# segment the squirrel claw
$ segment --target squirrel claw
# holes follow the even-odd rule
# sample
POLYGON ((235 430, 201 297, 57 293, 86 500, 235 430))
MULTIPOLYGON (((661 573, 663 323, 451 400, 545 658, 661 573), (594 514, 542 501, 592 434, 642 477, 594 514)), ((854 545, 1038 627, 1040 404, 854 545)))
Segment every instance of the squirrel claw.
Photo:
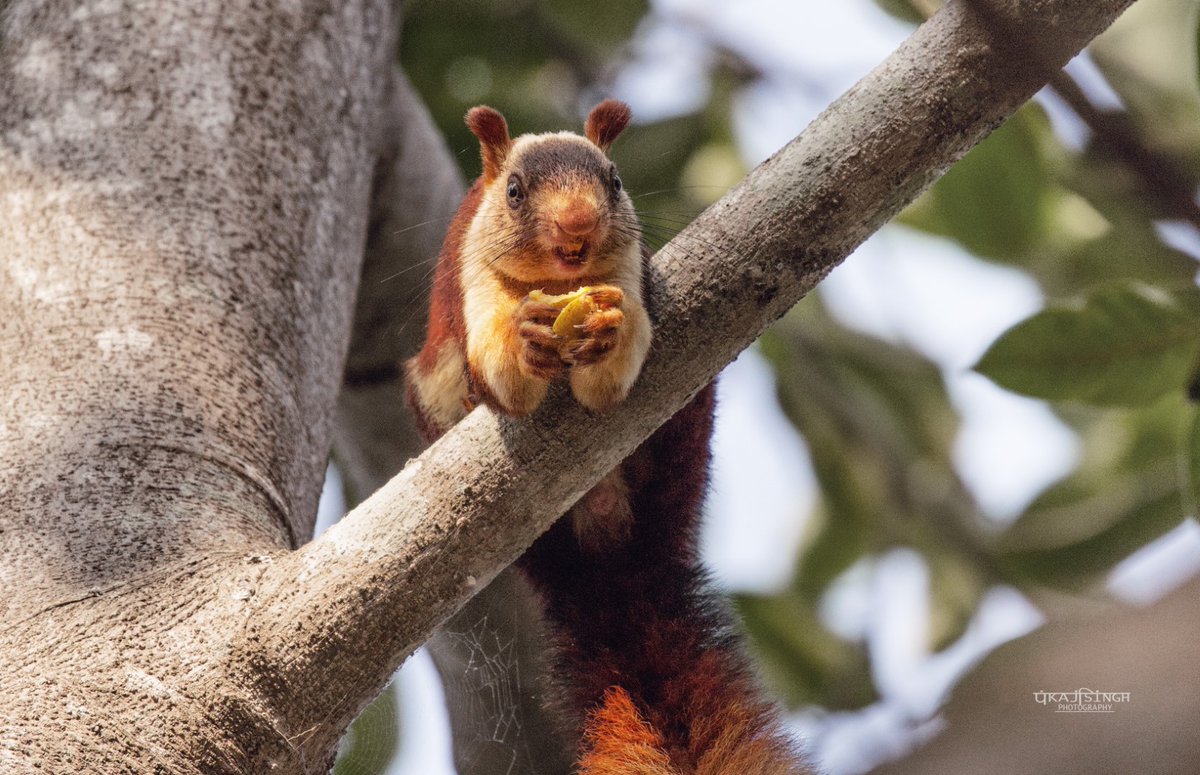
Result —
POLYGON ((560 353, 561 338, 554 334, 551 325, 558 311, 549 305, 533 302, 525 302, 517 313, 521 321, 518 327, 518 335, 521 341, 519 364, 520 369, 525 375, 546 381, 551 381, 565 370, 566 365, 560 353))
POLYGON ((588 294, 592 301, 602 308, 613 308, 620 307, 623 301, 624 294, 621 288, 610 285, 600 285, 591 289, 588 294))
POLYGON ((517 309, 517 318, 523 323, 531 323, 548 328, 552 326, 560 311, 557 307, 547 303, 526 298, 517 309))
POLYGON ((521 371, 527 375, 546 381, 551 381, 565 370, 566 366, 560 354, 556 344, 548 345, 529 338, 523 340, 519 363, 521 371))
POLYGON ((553 380, 564 371, 565 365, 556 351, 546 352, 539 352, 535 346, 527 346, 522 355, 521 366, 522 372, 529 376, 548 382, 553 380))
POLYGON ((582 339, 571 347, 569 354, 570 362, 574 365, 590 365, 598 363, 607 357, 616 344, 615 336, 610 337, 582 339))
POLYGON ((592 365, 604 360, 617 345, 619 329, 625 319, 622 311, 614 308, 597 310, 589 314, 580 327, 583 336, 569 347, 568 360, 575 365, 592 365))

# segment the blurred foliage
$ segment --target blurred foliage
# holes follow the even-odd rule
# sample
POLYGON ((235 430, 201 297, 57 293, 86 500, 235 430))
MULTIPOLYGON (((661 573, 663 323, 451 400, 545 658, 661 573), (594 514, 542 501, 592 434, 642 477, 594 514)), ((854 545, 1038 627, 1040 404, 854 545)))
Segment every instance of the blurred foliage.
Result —
POLYGON ((875 0, 876 5, 890 15, 906 22, 919 23, 929 16, 936 8, 935 0, 928 0, 923 4, 910 0, 875 0))
POLYGON ((1048 154, 1044 148, 1049 123, 1037 110, 1023 110, 995 131, 987 141, 974 148, 961 163, 952 168, 922 199, 907 210, 902 221, 924 231, 955 239, 975 255, 1015 263, 1035 260, 1038 248, 1054 239, 1054 200, 1061 193, 1055 184, 1048 154))
MULTIPOLYGON (((821 496, 790 587, 774 595, 745 597, 739 601, 772 676, 790 701, 840 709, 863 702, 844 670, 862 669, 865 644, 840 642, 840 652, 810 645, 781 654, 779 610, 793 611, 795 626, 819 641, 833 636, 814 615, 832 584, 850 568, 896 546, 917 550, 931 573, 931 650, 949 645, 962 633, 987 587, 1010 584, 1036 602, 1052 592, 1097 596, 1113 566, 1195 513, 1200 465, 1200 423, 1186 396, 1200 390, 1200 304, 1196 260, 1163 242, 1159 231, 1164 220, 1200 225, 1194 194, 1200 174, 1200 103, 1194 78, 1179 80, 1181 58, 1148 61, 1137 42, 1146 26, 1180 45, 1182 35, 1165 33, 1172 24, 1194 29, 1193 9, 1161 2, 1096 44, 1096 62, 1130 109, 1127 113, 1101 111, 1068 79, 1056 83, 1087 127, 1088 141, 1077 149, 1058 138, 1043 108, 1032 102, 969 154, 898 218, 906 226, 955 242, 979 259, 1021 269, 1048 294, 1047 308, 998 336, 976 368, 1006 389, 1046 400, 1083 441, 1083 460, 1069 476, 1047 489, 1006 527, 986 517, 958 477, 951 454, 957 415, 934 364, 907 348, 853 332, 825 315, 818 299, 808 299, 760 342, 774 367, 781 406, 809 446, 821 496)), ((885 11, 907 18, 926 4, 879 1, 885 11)))
MULTIPOLYGON (((1196 3, 1144 0, 1091 48, 1094 62, 1127 107, 1126 113, 1096 106, 1064 75, 1054 87, 1086 131, 1082 146, 1063 142, 1042 106, 1031 103, 968 155, 899 218, 907 227, 957 243, 980 260, 1012 267, 1034 279, 1047 297, 1046 308, 997 338, 977 368, 1006 389, 1043 399, 1083 443, 1077 469, 1039 495, 1010 523, 985 515, 958 474, 953 453, 959 417, 937 364, 910 348, 856 331, 827 313, 816 293, 764 337, 760 346, 775 371, 780 406, 809 448, 820 494, 788 586, 772 594, 740 594, 735 599, 771 684, 789 704, 855 709, 875 700, 867 643, 838 635, 824 620, 821 607, 833 584, 894 547, 911 548, 923 558, 931 576, 929 648, 940 651, 961 636, 989 587, 1009 584, 1033 601, 1101 598, 1112 566, 1192 515, 1200 498, 1200 415, 1188 399, 1200 380, 1200 316, 1194 259, 1161 240, 1161 221, 1200 225, 1194 194, 1200 175, 1200 95, 1196 3)), ((486 102, 504 112, 514 133, 579 128, 589 106, 610 93, 622 67, 638 62, 645 31, 659 21, 641 0, 586 3, 563 0, 416 0, 406 3, 400 58, 469 177, 479 173, 477 145, 461 121, 468 107, 486 102)), ((708 46, 708 101, 691 112, 647 122, 638 116, 613 150, 653 246, 663 243, 744 172, 737 160, 732 115, 741 91, 763 79, 785 81, 795 73, 777 73, 692 19, 692 33, 708 46)), ((913 23, 936 9, 936 0, 875 0, 882 11, 913 23)))

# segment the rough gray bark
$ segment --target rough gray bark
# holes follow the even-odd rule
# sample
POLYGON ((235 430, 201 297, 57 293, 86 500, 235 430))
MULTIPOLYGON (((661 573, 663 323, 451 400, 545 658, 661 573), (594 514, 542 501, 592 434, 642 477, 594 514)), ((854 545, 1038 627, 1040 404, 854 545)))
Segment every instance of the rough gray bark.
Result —
POLYGON ((953 1, 885 63, 662 251, 653 263, 656 351, 628 402, 598 419, 559 396, 529 421, 515 422, 478 410, 318 541, 291 552, 310 532, 353 301, 392 46, 388 3, 365 0, 263 7, 250 3, 11 0, 0 17, 0 264, 6 275, 0 290, 0 586, 4 593, 0 652, 0 761, 8 769, 56 772, 322 772, 344 727, 416 645, 520 553, 550 522, 867 236, 1012 111, 1132 0, 995 0, 988 21, 953 1))
POLYGON ((11 0, 0 15, 0 521, 0 770, 65 772, 322 772, 341 730, 368 696, 360 691, 313 695, 299 674, 320 664, 311 654, 291 671, 276 665, 252 628, 262 572, 310 534, 329 444, 332 407, 346 345, 364 236, 378 116, 394 43, 390 5, 382 0, 272 4, 184 0, 151 2, 11 0))

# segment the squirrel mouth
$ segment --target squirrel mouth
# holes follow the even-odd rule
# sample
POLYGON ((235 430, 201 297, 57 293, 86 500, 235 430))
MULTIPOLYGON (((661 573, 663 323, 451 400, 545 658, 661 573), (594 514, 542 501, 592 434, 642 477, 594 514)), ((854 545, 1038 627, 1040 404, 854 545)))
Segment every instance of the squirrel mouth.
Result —
POLYGON ((578 248, 570 250, 560 246, 553 249, 553 253, 560 263, 569 268, 576 269, 582 267, 587 258, 588 250, 588 245, 585 243, 578 248))

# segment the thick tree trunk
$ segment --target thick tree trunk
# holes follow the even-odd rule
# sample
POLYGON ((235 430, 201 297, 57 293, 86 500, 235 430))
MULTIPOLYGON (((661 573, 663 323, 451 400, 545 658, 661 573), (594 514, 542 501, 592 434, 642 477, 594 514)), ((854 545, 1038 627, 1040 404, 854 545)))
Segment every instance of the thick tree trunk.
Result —
POLYGON ((601 419, 560 398, 522 423, 478 410, 321 539, 292 552, 310 533, 350 322, 392 50, 390 9, 383 0, 262 7, 253 3, 12 0, 0 12, 0 418, 0 719, 0 763, 17 772, 323 772, 343 728, 417 644, 520 553, 540 531, 873 231, 1035 91, 1048 74, 1108 24, 1131 0, 1003 0, 951 3, 884 64, 660 253, 652 268, 657 348, 630 400, 601 419))
POLYGON ((370 691, 312 696, 300 672, 271 667, 251 628, 264 570, 310 535, 329 445, 332 410, 347 340, 367 216, 375 136, 393 44, 391 9, 384 0, 274 4, 168 0, 153 2, 12 0, 0 12, 0 526, 0 770, 65 772, 323 772, 339 733, 370 691))

